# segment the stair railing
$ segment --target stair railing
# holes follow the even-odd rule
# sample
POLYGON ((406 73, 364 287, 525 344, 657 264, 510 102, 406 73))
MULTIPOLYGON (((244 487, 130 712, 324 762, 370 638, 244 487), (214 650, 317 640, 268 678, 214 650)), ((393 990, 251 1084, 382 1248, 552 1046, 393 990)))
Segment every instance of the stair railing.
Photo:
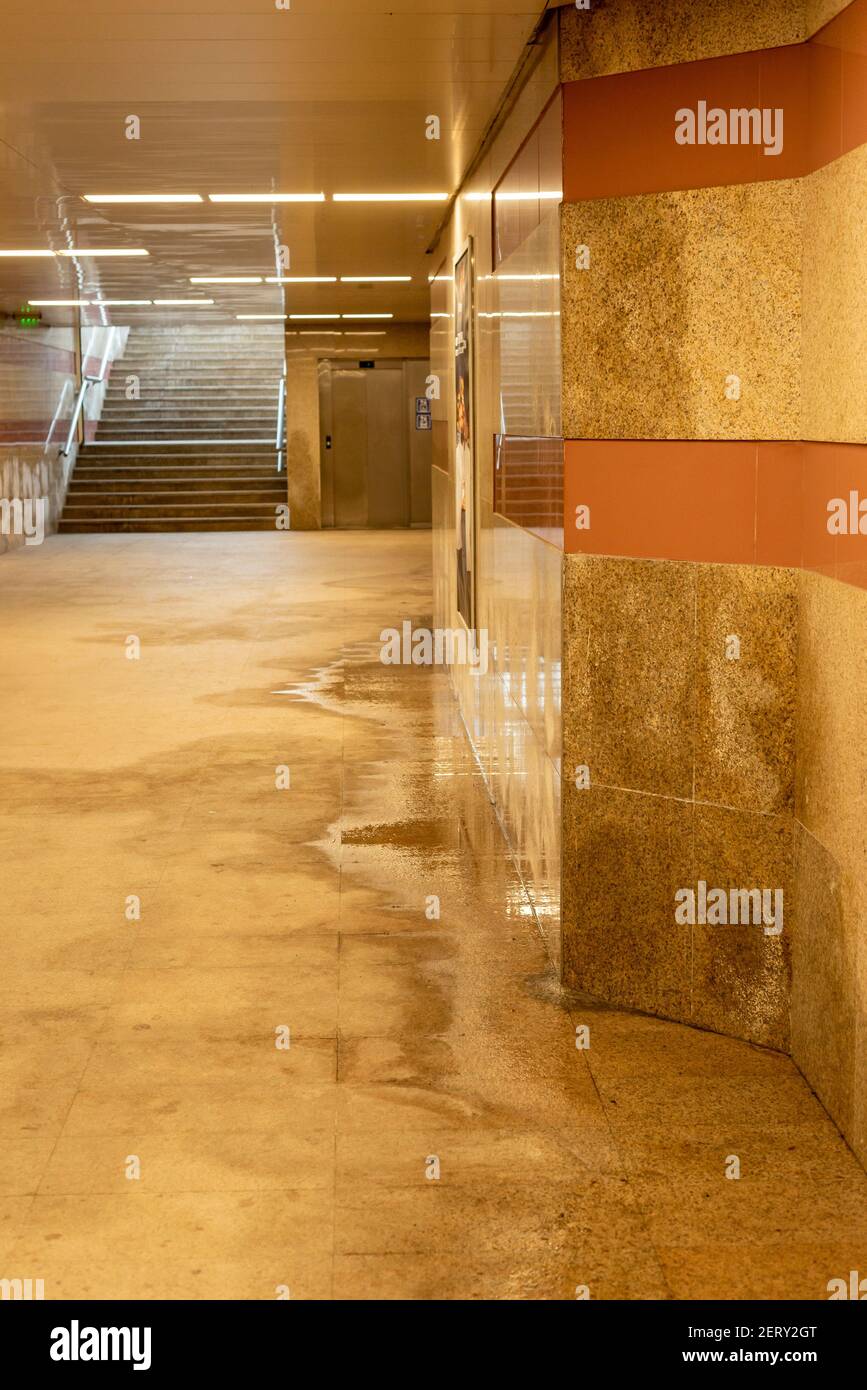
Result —
POLYGON ((65 445, 59 452, 61 457, 68 457, 76 440, 79 421, 83 410, 86 395, 90 386, 101 384, 105 379, 109 357, 115 329, 111 327, 109 332, 98 375, 84 375, 76 400, 70 425, 65 445))
POLYGON ((285 374, 280 378, 278 395, 277 423, 275 443, 276 447, 276 473, 282 472, 285 437, 285 407, 286 385, 285 374))

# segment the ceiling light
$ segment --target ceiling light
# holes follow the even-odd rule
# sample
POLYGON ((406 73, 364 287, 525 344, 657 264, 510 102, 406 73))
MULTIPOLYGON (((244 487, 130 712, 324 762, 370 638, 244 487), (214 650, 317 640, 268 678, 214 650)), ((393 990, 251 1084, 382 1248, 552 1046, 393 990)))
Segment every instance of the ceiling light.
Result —
POLYGON ((292 314, 288 317, 292 320, 337 320, 342 316, 337 313, 311 313, 309 314, 292 314))
POLYGON ((343 319, 354 320, 376 320, 393 319, 393 313, 352 313, 340 315, 343 319))
POLYGON ((100 300, 94 301, 96 307, 101 307, 142 306, 149 306, 153 301, 135 299, 137 300, 100 300))
POLYGON ((375 336, 386 336, 386 330, 345 330, 344 336, 363 336, 367 338, 375 336))
POLYGON ((253 194, 241 193, 209 194, 209 200, 214 203, 300 203, 325 202, 325 196, 324 192, 310 193, 284 193, 270 192, 253 194))
POLYGON ((8 250, 0 250, 0 257, 38 257, 42 258, 47 257, 54 257, 55 253, 51 250, 37 249, 12 249, 8 250))
POLYGON ((343 336, 342 331, 338 330, 301 330, 298 336, 314 336, 318 337, 343 336))
POLYGON ((210 306, 216 302, 211 299, 156 299, 152 302, 157 306, 210 306))
POLYGON ((91 301, 73 300, 28 300, 28 305, 39 307, 91 307, 91 301))
POLYGON ((376 276, 370 276, 355 275, 351 276, 340 276, 341 282, 383 283, 390 282, 410 282, 412 277, 408 275, 376 276))
POLYGON ((205 276, 201 277, 190 277, 190 283, 195 284, 258 284, 262 283, 262 277, 258 276, 205 276))
POLYGON ((440 274, 436 275, 428 275, 428 281, 432 283, 435 282, 450 282, 453 280, 453 276, 449 274, 440 274))
POLYGON ((285 320, 287 316, 284 314, 270 313, 254 314, 235 314, 237 320, 285 320))
POLYGON ((286 284, 315 283, 336 283, 337 276, 301 276, 299 277, 265 277, 266 283, 279 285, 286 284))
POLYGON ((68 257, 145 257, 150 254, 146 249, 140 248, 74 248, 60 250, 57 254, 68 257))
POLYGON ((101 194, 83 195, 83 200, 89 203, 128 204, 173 203, 203 203, 203 198, 198 194, 162 194, 101 194))
POLYGON ((332 195, 333 201, 340 202, 442 202, 448 200, 449 194, 445 192, 417 193, 383 193, 365 192, 363 193, 336 193, 332 195))

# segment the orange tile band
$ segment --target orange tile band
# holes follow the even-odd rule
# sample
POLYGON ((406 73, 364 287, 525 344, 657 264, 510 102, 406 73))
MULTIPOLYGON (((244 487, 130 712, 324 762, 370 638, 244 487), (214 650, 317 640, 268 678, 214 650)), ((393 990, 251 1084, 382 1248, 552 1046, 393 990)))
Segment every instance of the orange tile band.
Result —
POLYGON ((856 0, 807 43, 566 83, 563 87, 564 198, 567 202, 801 177, 867 141, 867 0, 856 0))
POLYGON ((808 442, 588 441, 565 442, 564 493, 564 536, 566 552, 640 558, 803 567, 867 588, 867 445, 808 442))

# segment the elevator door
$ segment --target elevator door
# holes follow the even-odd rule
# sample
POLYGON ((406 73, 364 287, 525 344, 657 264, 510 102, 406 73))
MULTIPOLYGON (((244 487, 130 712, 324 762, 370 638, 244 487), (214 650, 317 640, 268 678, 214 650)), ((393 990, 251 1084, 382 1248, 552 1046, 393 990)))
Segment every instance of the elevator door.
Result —
POLYGON ((333 481, 333 525, 342 528, 365 527, 377 528, 404 527, 410 525, 410 466, 402 364, 382 365, 372 369, 334 367, 331 373, 332 444, 330 461, 333 481))

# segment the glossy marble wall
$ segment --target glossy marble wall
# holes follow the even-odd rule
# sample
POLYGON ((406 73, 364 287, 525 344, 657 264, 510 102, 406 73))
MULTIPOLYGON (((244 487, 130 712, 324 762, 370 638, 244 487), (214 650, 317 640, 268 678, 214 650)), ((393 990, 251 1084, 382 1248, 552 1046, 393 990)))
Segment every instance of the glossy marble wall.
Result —
POLYGON ((803 190, 799 180, 784 181, 564 203, 562 210, 563 280, 563 419, 566 438, 625 439, 800 439, 800 320, 803 190), (587 245, 592 261, 588 270, 577 268, 575 250, 587 245), (739 379, 736 395, 726 389, 732 375, 739 379))
POLYGON ((563 695, 564 841, 563 904, 564 978, 578 989, 605 999, 781 1048, 788 1042, 789 936, 771 937, 755 926, 679 925, 675 917, 676 893, 700 882, 726 890, 760 885, 783 889, 786 908, 792 903, 793 732, 796 642, 796 578, 786 569, 569 554, 565 570, 563 695), (737 634, 741 658, 729 660, 726 639, 737 634))
POLYGON ((41 326, 30 330, 3 324, 0 328, 0 446, 13 446, 23 443, 41 443, 59 437, 65 424, 67 431, 73 408, 76 361, 75 329, 70 328, 41 326))
MULTIPOLYGON (((807 36, 807 8, 802 0, 728 0, 724 3, 706 3, 702 0, 670 0, 664 5, 647 4, 645 0, 608 0, 601 5, 592 4, 586 11, 567 4, 560 12, 563 81, 567 81, 673 64, 800 42, 807 36)), ((838 0, 808 0, 818 25, 826 20, 817 18, 819 9, 831 9, 838 0)))
MULTIPOLYGON (((67 459, 58 454, 67 437, 77 391, 77 328, 45 326, 27 330, 11 326, 0 327, 0 503, 16 504, 45 498, 44 534, 55 532, 78 446, 74 445, 67 459)), ((83 330, 82 369, 97 376, 105 362, 107 376, 124 349, 127 329, 111 331, 101 326, 83 330)), ((87 438, 93 436, 103 404, 106 385, 94 385, 87 394, 84 426, 87 438)), ((4 518, 0 526, 0 555, 27 543, 21 524, 4 518)))
MULTIPOLYGON (((856 1151, 867 1159, 867 816, 867 540, 857 527, 829 535, 831 498, 867 498, 864 223, 867 218, 867 5, 692 6, 669 45, 640 6, 614 2, 597 15, 613 18, 616 40, 563 9, 564 73, 574 78, 707 58, 765 45, 791 45, 731 70, 735 85, 757 60, 785 86, 786 116, 801 167, 790 174, 729 170, 716 187, 709 171, 689 163, 679 190, 669 167, 657 192, 629 191, 622 177, 648 181, 630 157, 601 169, 578 161, 565 177, 570 199, 562 212, 566 567, 563 652, 564 796, 563 977, 590 994, 789 1050, 856 1151), (773 886, 783 890, 784 931, 777 937, 754 927, 704 927, 674 920, 674 894, 701 881, 720 887, 773 886), (619 196, 580 195, 613 170, 619 196), (579 243, 591 247, 592 274, 576 269, 573 252, 579 243), (722 31, 735 10, 743 12, 740 33, 722 31), (583 504, 590 530, 573 530, 583 504), (737 392, 725 392, 729 372, 738 375, 737 392)), ((680 79, 674 68, 641 92, 675 91, 680 79)))
POLYGON ((551 25, 536 62, 506 119, 456 199, 454 213, 436 249, 432 269, 431 370, 441 381, 440 399, 433 403, 433 533, 436 625, 457 627, 454 474, 454 336, 452 267, 469 237, 473 237, 476 294, 475 383, 478 542, 477 555, 477 627, 487 631, 491 657, 489 673, 481 678, 458 666, 451 672, 461 712, 552 958, 559 960, 560 856, 560 677, 562 548, 493 511, 497 436, 543 436, 560 442, 559 204, 561 169, 556 25, 551 25))
MULTIPOLYGON (((799 905, 798 930, 793 947, 792 1055, 861 1158, 867 1163, 867 661, 867 568, 862 535, 840 534, 833 555, 827 543, 798 578, 799 634, 795 863, 799 905)), ((810 440, 846 441, 849 447, 811 448, 819 463, 812 495, 818 513, 826 509, 828 496, 867 496, 867 329, 867 271, 863 230, 867 216, 867 145, 862 144, 809 176, 805 190, 807 253, 804 260, 804 322, 803 379, 805 431, 810 440), (834 459, 833 470, 820 462, 834 459)), ((860 62, 867 64, 867 16, 861 31, 860 62)))

